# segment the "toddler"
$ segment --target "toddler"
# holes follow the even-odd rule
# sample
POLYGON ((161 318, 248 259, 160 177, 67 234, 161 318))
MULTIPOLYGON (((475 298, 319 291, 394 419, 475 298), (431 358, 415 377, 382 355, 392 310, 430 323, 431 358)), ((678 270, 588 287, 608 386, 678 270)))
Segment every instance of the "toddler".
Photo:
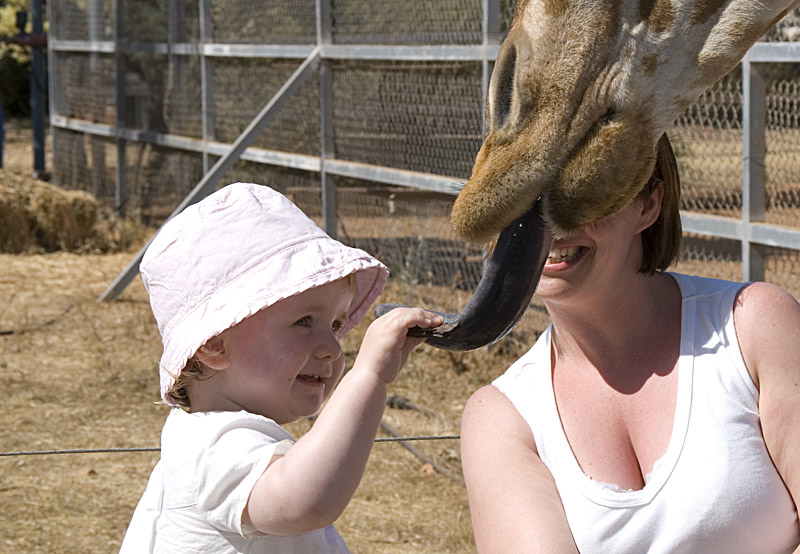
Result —
POLYGON ((164 345, 159 367, 162 399, 173 407, 162 430, 161 457, 135 510, 120 553, 347 553, 347 547, 332 525, 345 508, 362 477, 386 401, 386 386, 394 381, 412 349, 424 340, 405 336, 410 326, 431 327, 442 323, 440 316, 418 309, 396 309, 374 322, 368 329, 352 369, 342 378, 345 361, 338 341, 357 324, 384 287, 388 273, 384 265, 366 253, 333 240, 282 195, 265 186, 239 183, 225 187, 167 222, 147 249, 140 268, 164 345), (317 413, 328 399, 310 431, 296 442, 280 425, 317 413))

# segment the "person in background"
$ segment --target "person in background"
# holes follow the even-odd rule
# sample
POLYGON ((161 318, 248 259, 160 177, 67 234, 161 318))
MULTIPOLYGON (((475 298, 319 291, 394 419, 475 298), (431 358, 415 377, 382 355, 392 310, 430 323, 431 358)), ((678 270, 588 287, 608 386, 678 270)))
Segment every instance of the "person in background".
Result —
MULTIPOLYGON (((47 33, 33 34, 20 33, 3 39, 5 43, 36 48, 47 48, 47 33)), ((3 102, 2 95, 0 95, 0 169, 3 169, 3 155, 5 135, 3 102)))

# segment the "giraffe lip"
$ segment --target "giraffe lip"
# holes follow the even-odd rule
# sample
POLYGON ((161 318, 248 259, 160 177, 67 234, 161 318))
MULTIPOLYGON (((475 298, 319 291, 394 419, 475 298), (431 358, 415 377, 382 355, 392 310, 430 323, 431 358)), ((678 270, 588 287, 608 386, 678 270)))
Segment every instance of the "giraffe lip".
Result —
MULTIPOLYGON (((436 312, 444 318, 443 325, 430 329, 411 328, 408 336, 425 337, 427 344, 441 349, 462 351, 473 350, 494 343, 506 335, 516 324, 527 309, 542 273, 553 239, 542 219, 540 201, 536 201, 525 213, 512 223, 500 234, 493 252, 485 267, 480 281, 472 297, 459 314, 436 312)), ((374 311, 378 317, 399 306, 398 304, 380 304, 374 311)))

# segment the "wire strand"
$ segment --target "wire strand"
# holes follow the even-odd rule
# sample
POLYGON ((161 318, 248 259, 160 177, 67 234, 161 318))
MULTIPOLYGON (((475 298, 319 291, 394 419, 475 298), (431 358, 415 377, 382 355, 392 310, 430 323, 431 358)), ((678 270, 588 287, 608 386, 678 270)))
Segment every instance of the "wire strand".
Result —
MULTIPOLYGON (((48 450, 0 452, 1 457, 48 455, 79 454, 110 453, 156 452, 160 451, 159 447, 134 447, 130 448, 103 448, 81 449, 48 450)), ((375 439, 374 442, 400 442, 430 440, 445 440, 460 439, 460 435, 439 435, 437 436, 420 436, 398 437, 380 437, 375 439)))

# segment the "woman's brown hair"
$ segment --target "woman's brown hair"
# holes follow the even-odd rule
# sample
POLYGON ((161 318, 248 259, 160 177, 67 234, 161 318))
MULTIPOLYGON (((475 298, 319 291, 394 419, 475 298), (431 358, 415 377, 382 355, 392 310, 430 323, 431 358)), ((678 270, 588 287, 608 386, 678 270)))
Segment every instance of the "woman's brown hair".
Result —
POLYGON ((664 189, 661 208, 658 218, 653 224, 642 232, 643 257, 640 272, 651 275, 658 271, 664 271, 675 261, 679 253, 682 234, 680 215, 680 181, 676 159, 668 137, 664 133, 657 145, 657 151, 656 162, 652 176, 642 191, 642 195, 649 195, 659 184, 663 184, 664 189))

